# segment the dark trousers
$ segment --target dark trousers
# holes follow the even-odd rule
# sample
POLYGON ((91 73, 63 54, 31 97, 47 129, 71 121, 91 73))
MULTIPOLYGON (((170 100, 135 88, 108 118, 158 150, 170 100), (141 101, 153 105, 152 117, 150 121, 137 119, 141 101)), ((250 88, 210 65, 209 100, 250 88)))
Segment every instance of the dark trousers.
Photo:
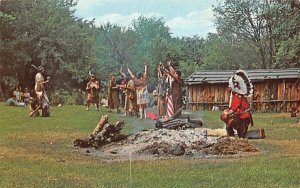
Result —
POLYGON ((236 130, 239 138, 245 138, 245 136, 248 130, 248 127, 250 123, 250 118, 245 119, 241 119, 237 118, 238 119, 235 119, 231 126, 226 125, 226 129, 228 137, 229 136, 234 136, 234 129, 236 130))

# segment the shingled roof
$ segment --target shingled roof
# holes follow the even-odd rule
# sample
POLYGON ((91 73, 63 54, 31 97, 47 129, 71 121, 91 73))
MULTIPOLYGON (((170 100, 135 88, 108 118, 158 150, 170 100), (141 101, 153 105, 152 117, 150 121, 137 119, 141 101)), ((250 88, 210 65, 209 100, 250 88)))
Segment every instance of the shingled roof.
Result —
MULTIPOLYGON (((265 80, 280 79, 299 79, 300 77, 300 70, 299 68, 295 68, 293 69, 261 69, 245 70, 252 82, 260 82, 265 80)), ((210 71, 205 70, 203 71, 196 71, 190 76, 185 80, 185 83, 189 85, 205 83, 224 83, 228 82, 229 78, 237 71, 235 70, 230 70, 210 71)))

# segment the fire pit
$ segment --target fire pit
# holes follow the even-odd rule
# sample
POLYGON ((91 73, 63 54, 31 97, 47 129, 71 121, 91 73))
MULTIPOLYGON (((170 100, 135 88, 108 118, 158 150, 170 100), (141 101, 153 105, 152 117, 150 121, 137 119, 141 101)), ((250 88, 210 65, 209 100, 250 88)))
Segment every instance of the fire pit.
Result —
POLYGON ((247 139, 240 139, 232 137, 219 137, 207 135, 209 131, 203 128, 198 128, 194 129, 180 130, 155 129, 139 132, 126 138, 127 139, 117 142, 108 144, 96 149, 91 148, 92 151, 88 150, 90 154, 98 156, 104 159, 115 160, 128 160, 129 158, 134 159, 143 160, 174 157, 195 158, 216 158, 216 157, 248 153, 257 153, 259 150, 251 144, 249 143, 247 139))

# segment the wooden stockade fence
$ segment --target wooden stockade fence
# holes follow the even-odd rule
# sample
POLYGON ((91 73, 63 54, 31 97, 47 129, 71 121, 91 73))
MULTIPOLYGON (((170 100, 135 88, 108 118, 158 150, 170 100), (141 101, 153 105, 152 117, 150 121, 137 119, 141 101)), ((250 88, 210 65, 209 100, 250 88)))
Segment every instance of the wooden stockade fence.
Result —
MULTIPOLYGON (((270 111, 275 112, 286 112, 293 108, 300 110, 300 69, 294 68, 296 69, 268 69, 246 70, 246 71, 254 86, 254 93, 252 97, 248 99, 254 111, 259 111, 266 112, 270 111)), ((185 80, 187 100, 186 101, 187 108, 191 109, 195 111, 204 109, 211 110, 216 107, 219 109, 224 109, 228 106, 230 94, 228 90, 228 80, 234 74, 236 70, 224 70, 220 71, 197 71, 195 72, 185 80)))

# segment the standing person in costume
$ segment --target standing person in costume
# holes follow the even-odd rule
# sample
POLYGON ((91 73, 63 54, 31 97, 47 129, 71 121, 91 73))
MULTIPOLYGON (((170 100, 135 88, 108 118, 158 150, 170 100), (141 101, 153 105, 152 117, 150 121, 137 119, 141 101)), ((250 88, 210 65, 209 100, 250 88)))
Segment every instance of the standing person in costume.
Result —
POLYGON ((158 112, 160 117, 164 116, 166 112, 165 107, 165 101, 164 99, 166 95, 166 81, 165 83, 166 78, 165 73, 164 75, 161 69, 163 69, 162 64, 159 64, 157 71, 158 82, 156 96, 157 94, 157 104, 158 112))
POLYGON ((97 80, 96 79, 95 75, 90 72, 89 73, 90 79, 88 83, 87 84, 86 88, 87 94, 87 101, 86 103, 87 107, 86 109, 87 111, 90 110, 90 105, 93 103, 97 104, 96 105, 96 110, 99 111, 99 94, 101 87, 100 82, 97 80))
POLYGON ((117 109, 117 113, 120 113, 119 106, 120 102, 119 97, 119 88, 116 82, 116 79, 114 74, 112 72, 109 76, 108 85, 108 104, 109 112, 110 112, 115 108, 117 109))
POLYGON ((122 74, 126 79, 126 84, 124 85, 119 85, 120 89, 125 91, 125 103, 124 108, 125 112, 123 115, 123 116, 130 115, 132 116, 136 114, 137 108, 136 93, 135 86, 133 81, 128 74, 128 77, 125 73, 121 72, 122 74))
MULTIPOLYGON (((121 107, 124 108, 125 108, 126 95, 126 91, 125 88, 119 87, 120 91, 119 92, 121 101, 120 104, 121 102, 121 107)), ((122 84, 122 86, 126 86, 127 82, 128 82, 128 78, 124 72, 122 71, 122 67, 119 72, 120 72, 121 76, 122 77, 118 83, 120 87, 122 84)))
POLYGON ((136 114, 137 108, 137 100, 135 87, 134 83, 135 82, 131 79, 130 78, 126 85, 121 85, 118 87, 125 89, 125 108, 124 106, 125 111, 124 115, 130 115, 132 116, 136 114))
POLYGON ((249 124, 253 125, 252 117, 249 111, 250 106, 248 102, 246 97, 252 96, 253 92, 253 88, 252 84, 245 71, 239 69, 229 80, 229 88, 231 93, 229 105, 229 109, 225 109, 221 116, 221 120, 223 120, 226 124, 226 129, 228 136, 234 136, 234 129, 237 130, 238 138, 245 138, 248 128, 249 124))
POLYGON ((150 101, 147 86, 148 79, 147 68, 147 64, 145 64, 144 71, 144 73, 138 76, 138 78, 134 76, 130 69, 128 67, 128 71, 133 80, 134 83, 136 88, 137 103, 139 111, 140 118, 141 120, 144 116, 145 120, 147 117, 147 106, 150 101))
MULTIPOLYGON (((50 77, 47 77, 47 80, 45 80, 43 75, 44 71, 44 66, 40 65, 39 67, 35 67, 33 64, 32 66, 37 69, 38 72, 37 73, 35 76, 35 92, 37 97, 38 105, 38 109, 37 107, 35 111, 30 112, 30 116, 33 116, 35 112, 46 107, 47 108, 49 108, 49 100, 45 90, 45 84, 49 82, 50 81, 50 77)), ((41 114, 44 116, 49 116, 48 112, 46 112, 46 114, 41 114)), ((46 110, 48 111, 48 109, 46 110)))
POLYGON ((171 64, 171 60, 167 62, 168 68, 169 70, 162 68, 161 70, 167 75, 166 82, 166 101, 167 115, 168 117, 172 117, 176 111, 183 107, 182 92, 182 87, 181 89, 182 82, 181 77, 181 73, 179 70, 175 70, 171 64))

